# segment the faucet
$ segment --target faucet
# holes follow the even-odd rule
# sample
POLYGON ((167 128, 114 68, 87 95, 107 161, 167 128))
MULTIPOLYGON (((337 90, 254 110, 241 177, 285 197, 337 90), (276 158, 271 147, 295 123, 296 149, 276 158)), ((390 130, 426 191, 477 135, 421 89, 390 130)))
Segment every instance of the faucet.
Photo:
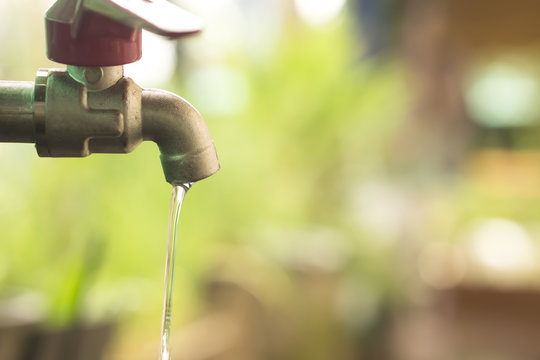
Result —
POLYGON ((220 167, 215 148, 204 120, 195 108, 181 97, 166 91, 154 89, 143 89, 124 74, 123 65, 139 60, 142 55, 141 28, 172 39, 199 32, 202 28, 200 19, 166 0, 57 0, 45 15, 48 58, 59 63, 66 64, 66 69, 39 69, 34 81, 0 81, 0 142, 35 143, 38 155, 42 157, 84 157, 94 153, 129 153, 143 141, 150 140, 157 144, 166 181, 174 185, 190 183, 203 179, 217 172, 220 167))

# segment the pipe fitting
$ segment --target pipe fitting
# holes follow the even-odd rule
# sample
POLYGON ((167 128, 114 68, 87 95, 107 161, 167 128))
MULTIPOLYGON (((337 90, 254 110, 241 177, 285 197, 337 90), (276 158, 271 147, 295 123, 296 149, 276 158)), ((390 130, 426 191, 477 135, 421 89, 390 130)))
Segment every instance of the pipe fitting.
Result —
POLYGON ((123 66, 81 66, 67 65, 67 71, 74 80, 86 86, 89 91, 100 91, 109 88, 118 82, 124 75, 124 71, 123 66))
POLYGON ((36 146, 39 156, 46 157, 83 157, 95 153, 121 153, 130 152, 140 142, 141 134, 131 134, 136 127, 125 127, 125 120, 132 123, 140 120, 137 104, 140 100, 141 89, 131 80, 127 78, 120 80, 113 86, 101 91, 88 91, 86 86, 74 80, 66 70, 49 70, 48 72, 40 71, 36 79, 35 103, 36 141, 36 146))

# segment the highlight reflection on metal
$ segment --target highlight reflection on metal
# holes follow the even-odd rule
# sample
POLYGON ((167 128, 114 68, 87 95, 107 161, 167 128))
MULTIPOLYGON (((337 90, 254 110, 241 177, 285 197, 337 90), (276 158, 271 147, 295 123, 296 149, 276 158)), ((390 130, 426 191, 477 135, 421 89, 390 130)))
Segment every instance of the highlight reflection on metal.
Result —
POLYGON ((43 144, 42 149, 37 149, 38 153, 42 152, 47 146, 45 139, 45 107, 46 89, 48 77, 48 73, 49 73, 47 69, 39 69, 36 75, 34 90, 34 95, 33 114, 35 126, 36 138, 36 146, 41 146, 38 144, 43 144), (37 138, 41 138, 38 142, 37 138))

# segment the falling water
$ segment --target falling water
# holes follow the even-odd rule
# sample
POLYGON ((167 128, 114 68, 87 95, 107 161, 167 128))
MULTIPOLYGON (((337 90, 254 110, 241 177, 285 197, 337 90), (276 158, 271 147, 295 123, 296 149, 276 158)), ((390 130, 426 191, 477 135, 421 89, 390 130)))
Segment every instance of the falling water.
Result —
POLYGON ((181 207, 185 196, 192 184, 185 184, 178 186, 174 186, 173 189, 170 207, 169 216, 167 247, 164 282, 165 288, 161 335, 161 360, 169 360, 170 356, 170 349, 171 313, 172 298, 174 274, 175 251, 177 239, 177 229, 181 207))

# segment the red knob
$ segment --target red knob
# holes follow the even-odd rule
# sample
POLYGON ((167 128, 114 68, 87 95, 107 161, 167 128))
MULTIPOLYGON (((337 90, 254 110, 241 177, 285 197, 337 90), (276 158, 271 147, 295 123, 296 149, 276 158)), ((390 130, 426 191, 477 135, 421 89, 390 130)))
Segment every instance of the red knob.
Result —
POLYGON ((139 60, 142 54, 141 29, 133 28, 91 11, 84 11, 80 16, 79 31, 72 37, 72 24, 62 22, 48 18, 46 19, 47 53, 48 58, 59 63, 82 66, 110 66, 127 64, 139 60))
POLYGON ((46 15, 47 56, 52 60, 63 64, 83 66, 110 66, 127 64, 138 60, 142 57, 141 28, 166 36, 174 38, 199 32, 202 28, 200 20, 193 15, 164 0, 132 0, 128 1, 114 0, 58 0, 49 10, 46 15))

